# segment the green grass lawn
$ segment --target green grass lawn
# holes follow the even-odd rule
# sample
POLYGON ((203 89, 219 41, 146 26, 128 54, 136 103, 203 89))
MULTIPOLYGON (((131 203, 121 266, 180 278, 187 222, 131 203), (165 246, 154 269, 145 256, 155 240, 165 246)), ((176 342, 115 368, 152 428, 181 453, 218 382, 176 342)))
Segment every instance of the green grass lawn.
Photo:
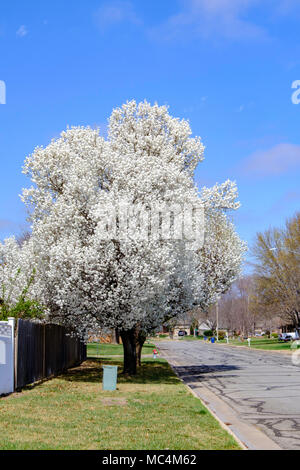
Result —
MULTIPOLYGON (((269 338, 265 337, 257 337, 255 338, 251 338, 251 348, 257 349, 272 350, 283 350, 290 351, 292 342, 286 342, 278 341, 278 339, 269 338)), ((248 343, 247 340, 241 341, 237 339, 229 339, 229 345, 240 346, 244 346, 248 347, 248 343)), ((203 338, 196 338, 192 336, 187 336, 189 337, 184 337, 184 340, 192 341, 203 340, 203 338)), ((219 344, 227 344, 226 340, 219 340, 219 344)))
MULTIPOLYGON (((75 449, 144 450, 234 449, 240 448, 230 434, 225 431, 197 398, 190 394, 186 388, 173 372, 167 362, 161 359, 144 358, 137 376, 129 378, 121 375, 122 360, 113 355, 109 358, 90 357, 79 367, 70 370, 63 375, 26 388, 21 392, 0 399, 0 450, 75 449), (102 364, 119 365, 118 389, 112 392, 102 391, 102 364)), ((89 347, 89 354, 93 354, 93 348, 89 347)), ((114 353, 118 350, 113 344, 114 353)))
MULTIPOLYGON (((251 348, 257 349, 272 350, 291 350, 291 346, 292 342, 287 342, 287 343, 280 341, 277 340, 279 339, 271 339, 263 337, 259 337, 257 338, 251 338, 251 348)), ((248 348, 248 343, 246 339, 242 342, 241 342, 237 340, 229 340, 229 344, 240 346, 247 346, 248 348)), ((221 343, 225 343, 226 345, 226 340, 223 340, 219 342, 221 343)))
POLYGON ((180 337, 180 340, 191 341, 195 341, 204 339, 203 338, 203 336, 200 337, 196 336, 197 337, 190 335, 186 335, 188 336, 180 337))
MULTIPOLYGON (((122 344, 118 345, 117 344, 93 343, 88 343, 87 348, 88 356, 95 356, 118 355, 123 355, 123 348, 122 344)), ((143 347, 142 354, 152 354, 154 348, 155 348, 154 344, 145 343, 143 347)))

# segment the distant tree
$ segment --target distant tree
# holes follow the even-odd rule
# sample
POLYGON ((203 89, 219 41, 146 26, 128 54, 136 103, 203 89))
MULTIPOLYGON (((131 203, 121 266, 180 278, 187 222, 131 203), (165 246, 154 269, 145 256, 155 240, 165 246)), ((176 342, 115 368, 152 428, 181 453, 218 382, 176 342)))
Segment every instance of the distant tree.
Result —
POLYGON ((266 315, 270 317, 278 315, 286 322, 298 328, 300 327, 300 213, 297 213, 295 216, 287 220, 284 228, 272 228, 262 233, 258 233, 252 251, 255 261, 254 288, 255 296, 252 303, 254 311, 259 314, 266 315))
POLYGON ((21 246, 27 241, 30 239, 31 233, 29 230, 24 229, 16 236, 16 240, 19 245, 20 246, 21 246))
MULTIPOLYGON (((219 322, 219 328, 224 328, 231 331, 239 332, 244 335, 247 335, 253 333, 255 325, 255 316, 251 309, 251 301, 253 286, 253 280, 251 276, 239 276, 225 293, 221 295, 218 304, 219 314, 218 312, 219 322)), ((214 304, 209 309, 207 315, 207 320, 212 329, 216 329, 216 305, 214 304)))

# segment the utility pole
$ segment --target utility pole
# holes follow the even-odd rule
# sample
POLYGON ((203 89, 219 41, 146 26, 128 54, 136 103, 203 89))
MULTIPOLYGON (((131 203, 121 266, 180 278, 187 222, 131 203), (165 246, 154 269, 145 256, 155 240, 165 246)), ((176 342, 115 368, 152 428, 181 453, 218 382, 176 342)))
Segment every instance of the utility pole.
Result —
POLYGON ((218 335, 219 323, 219 318, 218 320, 219 314, 219 308, 218 301, 217 299, 216 308, 216 330, 217 342, 219 339, 218 335))

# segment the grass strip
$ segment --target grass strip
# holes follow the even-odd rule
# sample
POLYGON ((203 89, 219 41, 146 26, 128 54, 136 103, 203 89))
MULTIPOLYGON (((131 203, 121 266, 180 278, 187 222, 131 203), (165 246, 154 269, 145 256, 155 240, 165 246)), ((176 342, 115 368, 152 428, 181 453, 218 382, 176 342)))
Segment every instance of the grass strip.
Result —
POLYGON ((112 355, 109 359, 90 357, 81 366, 71 369, 65 374, 37 385, 26 387, 23 391, 0 399, 0 450, 75 450, 80 449, 117 450, 182 450, 209 449, 229 450, 240 449, 233 437, 224 430, 198 399, 192 396, 174 373, 167 362, 161 359, 144 358, 136 377, 126 377, 121 374, 122 361, 112 355), (104 364, 119 365, 119 370, 117 390, 112 392, 102 391, 102 368, 104 364))

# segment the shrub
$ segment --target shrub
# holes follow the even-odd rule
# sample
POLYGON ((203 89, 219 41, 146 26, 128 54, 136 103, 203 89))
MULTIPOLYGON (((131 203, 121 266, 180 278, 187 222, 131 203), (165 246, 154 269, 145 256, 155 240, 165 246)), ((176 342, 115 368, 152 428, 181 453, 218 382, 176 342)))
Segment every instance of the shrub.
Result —
POLYGON ((0 321, 7 321, 8 317, 13 317, 17 318, 26 319, 32 318, 39 319, 43 318, 44 314, 43 308, 39 304, 38 302, 33 300, 27 299, 20 297, 16 305, 10 308, 3 302, 0 306, 0 321))
POLYGON ((224 340, 226 336, 226 332, 221 330, 219 331, 218 332, 218 339, 220 340, 224 340))
POLYGON ((207 337, 212 337, 214 334, 212 330, 207 330, 205 331, 204 331, 203 335, 207 337))

